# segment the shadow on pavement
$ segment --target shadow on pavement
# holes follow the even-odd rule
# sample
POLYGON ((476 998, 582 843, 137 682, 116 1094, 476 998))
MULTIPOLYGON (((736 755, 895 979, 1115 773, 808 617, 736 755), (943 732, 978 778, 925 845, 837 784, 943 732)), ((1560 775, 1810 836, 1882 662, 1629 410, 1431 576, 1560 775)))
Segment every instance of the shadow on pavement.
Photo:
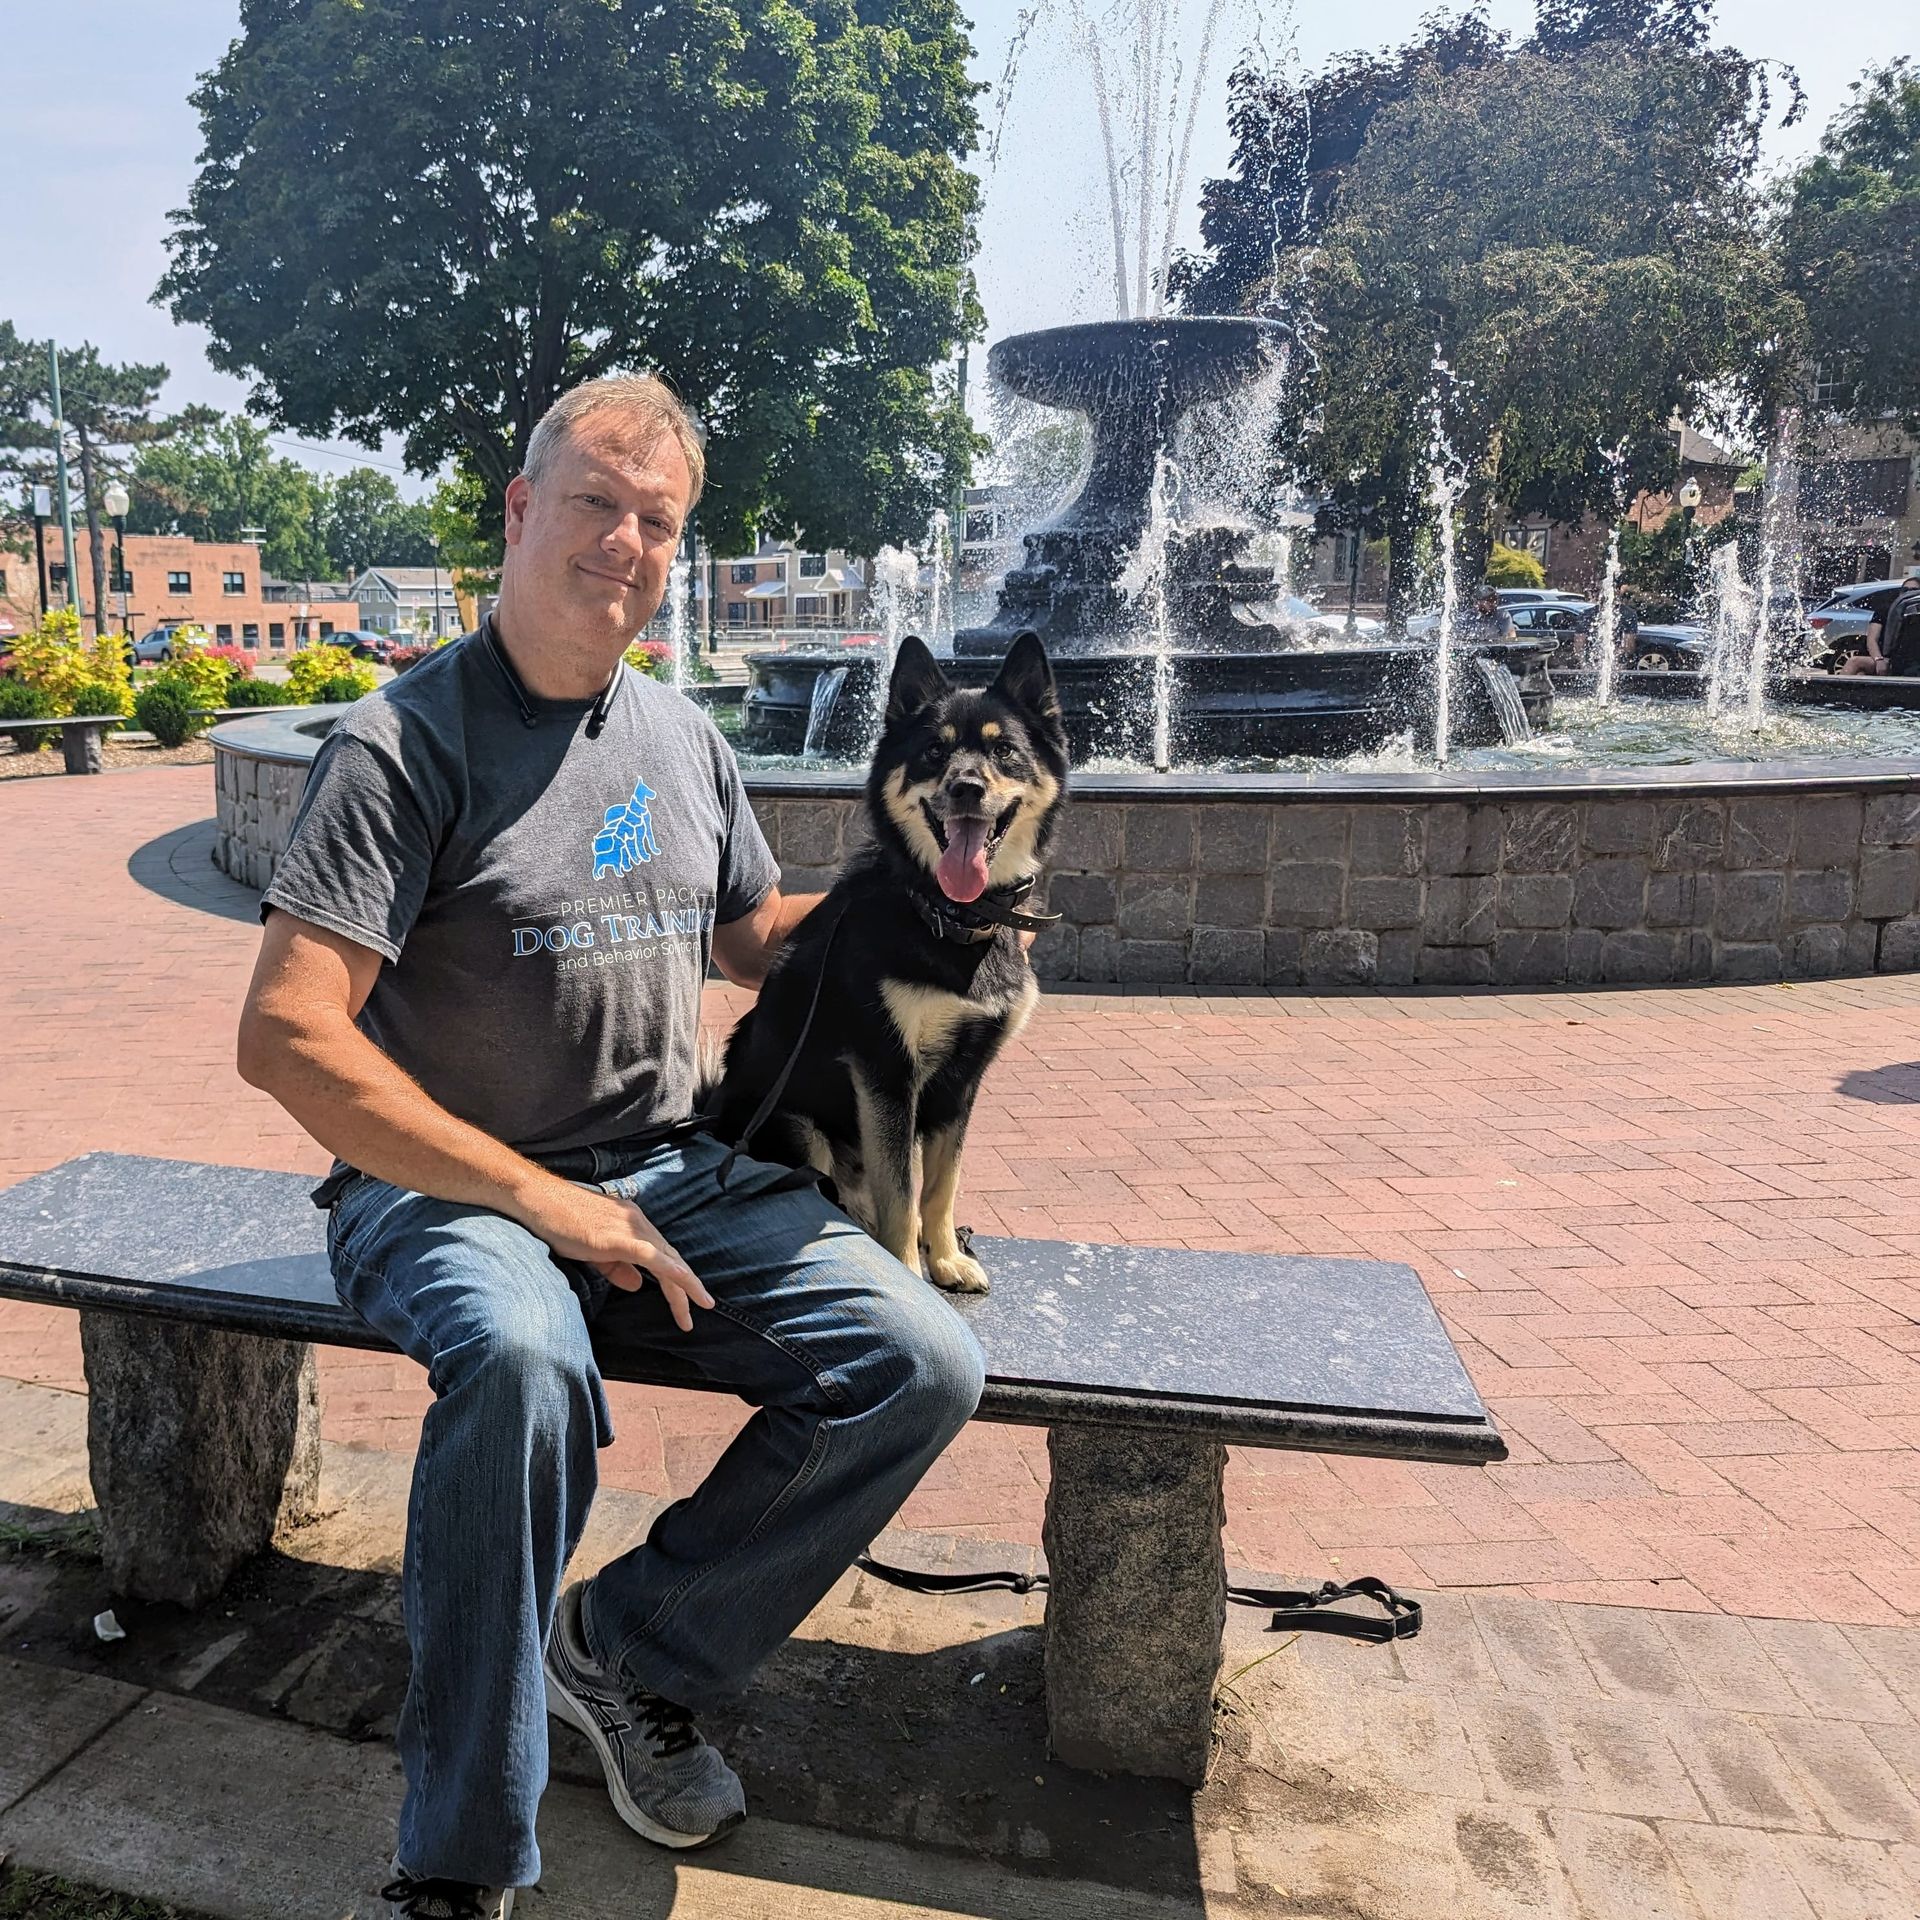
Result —
POLYGON ((131 878, 147 890, 177 904, 251 925, 259 919, 259 894, 229 877, 212 862, 217 835, 216 821, 210 818, 177 828, 142 845, 130 856, 126 867, 131 878))
POLYGON ((1872 1069, 1858 1070, 1842 1075, 1835 1088, 1842 1096, 1875 1104, 1904 1104, 1920 1102, 1920 1062, 1895 1064, 1872 1069))

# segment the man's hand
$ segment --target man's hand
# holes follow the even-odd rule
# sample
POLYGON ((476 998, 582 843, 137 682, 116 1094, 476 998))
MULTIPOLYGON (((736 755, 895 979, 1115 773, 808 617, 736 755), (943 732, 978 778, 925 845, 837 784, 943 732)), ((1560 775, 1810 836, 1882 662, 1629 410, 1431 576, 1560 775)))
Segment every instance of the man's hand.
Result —
POLYGON ((692 1305, 711 1309, 714 1303, 708 1290, 632 1201, 591 1188, 556 1180, 516 1213, 521 1223, 560 1256, 590 1264, 622 1290, 638 1291, 650 1276, 659 1287, 681 1331, 692 1331, 692 1305))

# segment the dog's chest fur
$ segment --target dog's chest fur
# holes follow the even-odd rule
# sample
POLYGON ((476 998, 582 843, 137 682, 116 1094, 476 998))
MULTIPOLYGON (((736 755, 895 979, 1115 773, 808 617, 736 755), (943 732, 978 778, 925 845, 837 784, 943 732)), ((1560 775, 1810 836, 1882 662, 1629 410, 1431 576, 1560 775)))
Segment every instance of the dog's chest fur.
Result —
POLYGON ((996 1030, 993 1037, 1000 1042, 1018 1033, 1030 1016, 1040 990, 1031 973, 1023 971, 1018 986, 973 997, 920 981, 884 978, 880 988, 883 1005, 913 1065, 916 1081, 924 1082, 947 1063, 962 1037, 981 1038, 983 1025, 996 1030))

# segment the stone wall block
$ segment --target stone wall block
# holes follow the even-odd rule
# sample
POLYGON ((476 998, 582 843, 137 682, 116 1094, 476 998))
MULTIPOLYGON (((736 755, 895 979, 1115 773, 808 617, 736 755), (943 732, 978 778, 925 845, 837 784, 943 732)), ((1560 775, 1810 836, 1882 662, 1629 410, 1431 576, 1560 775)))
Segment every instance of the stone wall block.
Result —
POLYGON ((803 802, 787 800, 780 804, 780 835, 781 859, 801 866, 821 868, 837 867, 843 857, 844 809, 835 802, 803 802))
POLYGON ((1591 852, 1601 854, 1646 854, 1650 851, 1654 821, 1653 803, 1644 800, 1607 798, 1592 801, 1587 805, 1583 835, 1584 845, 1591 852))
POLYGON ((1498 985, 1553 985, 1566 979, 1568 936, 1564 931, 1514 930, 1497 933, 1493 950, 1493 980, 1498 985))
POLYGON ((1141 804, 1125 807, 1124 866, 1130 872, 1186 873, 1194 864, 1194 810, 1191 806, 1141 804))
POLYGON ((1080 953, 1080 929, 1070 922, 1063 921, 1038 934, 1029 952, 1029 959, 1037 977, 1043 981, 1070 981, 1079 977, 1080 953))
POLYGON ((1711 872, 1657 872, 1649 877, 1647 899, 1647 920, 1650 927, 1701 928, 1711 925, 1717 892, 1718 875, 1711 872))
POLYGON ((1850 872, 1836 868, 1819 871, 1796 871, 1791 876, 1788 889, 1788 919, 1791 924, 1837 923, 1845 920, 1851 912, 1853 903, 1853 877, 1850 872))
POLYGON ((1116 945, 1116 976, 1122 983, 1168 984, 1185 982, 1187 975, 1188 956, 1186 940, 1161 940, 1123 938, 1116 945))
POLYGON ((1410 877, 1419 874, 1427 852, 1426 810, 1382 805, 1357 805, 1352 812, 1350 870, 1355 877, 1410 877))
POLYGON ((1787 865, 1792 849, 1795 803, 1785 798, 1734 799, 1729 810, 1727 864, 1734 868, 1779 868, 1787 865))
POLYGON ((778 802, 764 797, 750 796, 749 804, 766 842, 776 861, 781 857, 780 834, 781 812, 778 802))
POLYGON ((1780 980, 1783 974, 1783 957, 1779 946, 1771 942, 1740 943, 1723 941, 1716 950, 1714 975, 1716 979, 1732 983, 1760 983, 1780 980))
POLYGON ((1643 922, 1647 872, 1646 863, 1633 857, 1601 858, 1585 865, 1575 877, 1573 908, 1574 921, 1581 927, 1602 930, 1626 929, 1643 922))
POLYGON ((1277 863, 1305 863, 1346 862, 1351 809, 1343 806, 1288 802, 1275 807, 1270 856, 1277 863))
POLYGON ((1498 884, 1492 875, 1435 877, 1427 882, 1422 927, 1428 947, 1479 947, 1491 944, 1497 925, 1498 884))
POLYGON ((1846 953, 1845 929, 1840 925, 1816 924, 1802 927, 1793 935, 1789 951, 1792 975, 1801 978, 1822 978, 1837 975, 1842 969, 1846 953))
POLYGON ((1602 945, 1600 977, 1606 983, 1640 984, 1670 981, 1679 978, 1684 946, 1681 936, 1670 932, 1634 929, 1608 932, 1602 945))
POLYGON ((1146 941, 1183 941, 1193 925, 1192 881, 1184 875, 1128 874, 1122 877, 1118 907, 1118 923, 1123 939, 1146 941))
POLYGON ((1501 843, 1501 813, 1497 807, 1446 803, 1432 807, 1428 824, 1426 870, 1432 876, 1485 875, 1496 871, 1501 843))
POLYGON ((1305 937, 1302 959, 1303 982, 1309 989, 1357 986, 1371 983, 1377 975, 1379 937, 1371 931, 1341 929, 1309 932, 1305 937))
POLYGON ((1877 960, 1877 971, 1909 971, 1920 969, 1920 915, 1887 922, 1880 930, 1877 960))
POLYGON ((1278 864, 1271 872, 1269 924, 1276 927, 1329 928, 1341 923, 1346 868, 1335 861, 1278 864))
POLYGON ((1715 902, 1713 927, 1720 939, 1736 942, 1771 941, 1781 925, 1785 903, 1785 876, 1779 872, 1743 871, 1722 875, 1715 902))
POLYGON ((1418 926, 1423 909, 1423 888, 1420 879, 1400 876, 1360 876, 1356 874, 1347 883, 1347 921, 1356 929, 1381 930, 1418 926))
POLYGON ((1068 922, 1082 926, 1111 924, 1116 918, 1118 894, 1114 876, 1109 873, 1056 873, 1047 883, 1047 903, 1050 910, 1061 913, 1068 922))
POLYGON ((1844 929, 1842 972, 1851 975, 1869 974, 1875 970, 1880 934, 1880 926, 1857 919, 1848 923, 1844 929))
POLYGON ((1542 872, 1504 873, 1499 880, 1498 924, 1505 929, 1555 929, 1567 926, 1571 915, 1574 882, 1571 874, 1542 872))
POLYGON ((1077 979, 1095 984, 1113 982, 1117 977, 1119 937, 1114 929, 1102 926, 1090 926, 1080 930, 1077 979))
POLYGON ((1201 874, 1195 882, 1193 921, 1196 926, 1216 928, 1259 928, 1265 924, 1267 903, 1267 880, 1264 873, 1243 874, 1201 874))
POLYGON ((1376 964, 1376 984, 1383 987, 1410 985, 1414 983, 1421 943, 1417 929, 1381 930, 1377 935, 1376 964))
POLYGON ((1567 935, 1566 980, 1571 984, 1590 984, 1599 980, 1604 934, 1591 928, 1576 928, 1567 935))
POLYGON ((1189 976, 1194 984, 1259 986, 1265 982, 1265 944, 1267 936, 1259 929, 1230 929, 1203 927, 1195 931, 1191 938, 1189 976))
POLYGON ((784 893, 826 892, 832 885, 840 871, 838 866, 806 866, 787 862, 781 866, 781 886, 784 893))
POLYGON ((1513 805, 1505 810, 1502 857, 1502 871, 1514 874, 1559 874, 1572 870, 1579 839, 1579 820, 1573 805, 1554 802, 1513 805))
POLYGON ((1865 843, 1878 846, 1906 847, 1920 843, 1920 791, 1875 795, 1867 800, 1864 811, 1862 838, 1865 843))
POLYGON ((1053 869, 1111 873, 1120 868, 1124 817, 1127 810, 1122 804, 1085 799, 1071 800, 1061 817, 1048 857, 1053 869))
POLYGON ((1912 913, 1920 890, 1920 850, 1911 846, 1889 847, 1866 845, 1862 850, 1857 897, 1857 912, 1864 918, 1873 920, 1899 918, 1912 913))
POLYGON ((1796 809, 1793 855, 1793 864, 1799 868, 1851 867, 1857 864, 1862 835, 1864 807, 1860 796, 1853 794, 1814 796, 1800 800, 1796 809))
POLYGON ((1199 872, 1242 875, 1263 873, 1269 864, 1271 827, 1277 809, 1265 806, 1208 805, 1196 809, 1198 823, 1195 844, 1195 867, 1199 872))
POLYGON ((1656 810, 1654 867, 1659 870, 1691 870, 1722 864, 1726 837, 1725 805, 1717 800, 1692 800, 1660 804, 1656 810))
POLYGON ((1492 956, 1489 947, 1458 947, 1423 945, 1418 953, 1415 970, 1416 983, 1460 986, 1489 984, 1492 979, 1492 956))
POLYGON ((1299 929, 1267 929, 1264 938, 1264 982, 1271 987, 1291 987, 1300 984, 1303 936, 1299 929))

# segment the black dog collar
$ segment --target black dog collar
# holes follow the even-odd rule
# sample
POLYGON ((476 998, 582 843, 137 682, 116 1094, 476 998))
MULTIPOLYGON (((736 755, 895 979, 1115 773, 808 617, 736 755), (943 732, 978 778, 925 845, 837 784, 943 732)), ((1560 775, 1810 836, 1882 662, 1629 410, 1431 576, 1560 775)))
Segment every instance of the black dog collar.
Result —
POLYGON ((1000 927, 1037 932, 1046 930, 1062 917, 1056 913, 1022 911, 1016 905, 1031 893, 1037 882, 1031 876, 1007 887, 990 890, 971 903, 956 903, 943 895, 936 899, 912 887, 908 896, 919 916, 937 938, 960 944, 978 944, 991 939, 1000 927))

